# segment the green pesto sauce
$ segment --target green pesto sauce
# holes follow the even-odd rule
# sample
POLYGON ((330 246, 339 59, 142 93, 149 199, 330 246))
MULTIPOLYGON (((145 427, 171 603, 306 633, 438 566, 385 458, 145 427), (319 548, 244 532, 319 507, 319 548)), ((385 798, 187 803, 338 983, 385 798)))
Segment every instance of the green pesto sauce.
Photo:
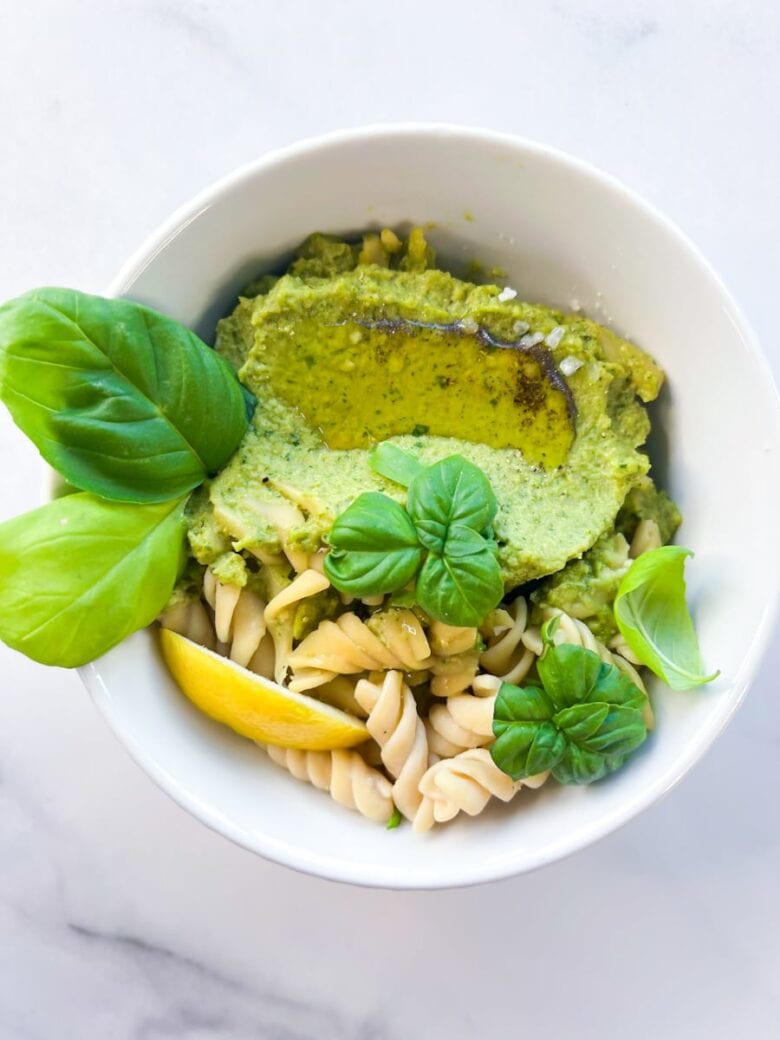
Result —
POLYGON ((664 374, 642 350, 584 317, 521 301, 501 299, 497 285, 473 285, 435 267, 435 255, 418 228, 404 240, 388 230, 366 234, 361 245, 314 234, 303 244, 285 275, 254 282, 218 329, 216 349, 233 364, 258 403, 250 428, 232 460, 197 500, 189 519, 190 546, 200 563, 246 549, 263 559, 285 545, 313 551, 322 545, 335 518, 363 491, 378 490, 402 502, 406 491, 372 472, 366 448, 386 436, 427 464, 458 452, 483 469, 500 503, 494 526, 506 588, 559 571, 610 531, 629 491, 642 482, 650 463, 641 449, 650 428, 643 402, 657 396, 664 374), (483 330, 492 340, 512 344, 528 333, 534 336, 543 360, 532 352, 489 347, 473 330, 483 330))
POLYGON ((401 320, 378 327, 350 320, 333 325, 318 315, 304 316, 280 329, 255 374, 262 374, 268 390, 299 411, 307 425, 320 433, 328 449, 368 449, 376 443, 405 433, 458 438, 496 448, 518 448, 529 463, 553 467, 563 463, 574 439, 574 418, 571 394, 543 351, 495 344, 457 326, 438 328, 401 320))

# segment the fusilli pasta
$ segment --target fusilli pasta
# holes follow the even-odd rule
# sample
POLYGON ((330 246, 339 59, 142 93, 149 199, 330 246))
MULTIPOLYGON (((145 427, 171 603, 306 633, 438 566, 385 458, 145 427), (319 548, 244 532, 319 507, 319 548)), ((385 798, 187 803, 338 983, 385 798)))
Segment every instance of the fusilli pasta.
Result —
POLYGON ((660 547, 663 543, 660 530, 656 521, 650 517, 640 521, 635 529, 630 546, 629 552, 630 558, 635 558, 646 552, 660 547))
POLYGON ((204 576, 203 594, 206 601, 214 612, 214 626, 217 642, 225 648, 230 659, 245 667, 250 663, 266 632, 265 610, 267 604, 251 589, 222 583, 217 580, 211 570, 207 569, 204 576))
POLYGON ((479 676, 481 680, 490 679, 495 683, 494 693, 484 696, 466 693, 449 698, 444 704, 438 703, 431 707, 426 725, 430 751, 441 758, 449 758, 469 748, 484 746, 493 742, 493 712, 497 691, 501 680, 492 676, 479 676))
POLYGON ((413 819, 422 799, 419 789, 420 780, 428 767, 428 743, 424 725, 418 714, 414 696, 398 671, 388 671, 380 685, 364 679, 355 686, 355 698, 368 713, 366 724, 368 731, 380 747, 382 762, 393 779, 393 799, 400 812, 409 819, 413 819))
POLYGON ((328 791, 335 801, 377 822, 386 822, 394 812, 391 783, 375 769, 368 765, 358 752, 349 750, 321 751, 308 751, 288 749, 267 745, 265 749, 272 761, 286 769, 296 778, 310 783, 321 790, 328 791))
POLYGON ((528 623, 528 609, 526 601, 523 597, 517 597, 508 608, 494 611, 483 630, 488 639, 488 648, 480 655, 480 666, 486 672, 498 676, 504 681, 517 684, 523 680, 533 665, 537 652, 523 644, 523 637, 528 623))
POLYGON ((326 576, 318 571, 311 568, 304 570, 285 586, 276 590, 265 609, 264 618, 273 642, 275 655, 274 675, 276 682, 283 684, 286 680, 293 648, 294 607, 301 601, 327 589, 330 584, 326 576))
POLYGON ((462 752, 454 757, 441 760, 430 767, 420 780, 420 792, 423 797, 412 826, 416 832, 428 831, 435 823, 445 822, 454 818, 461 811, 473 816, 481 813, 492 796, 507 803, 523 785, 532 788, 540 787, 547 778, 547 773, 515 782, 495 765, 488 750, 484 748, 473 748, 462 752))
POLYGON ((216 638, 211 618, 201 599, 183 599, 160 615, 159 620, 162 627, 173 631, 211 650, 216 650, 216 638))

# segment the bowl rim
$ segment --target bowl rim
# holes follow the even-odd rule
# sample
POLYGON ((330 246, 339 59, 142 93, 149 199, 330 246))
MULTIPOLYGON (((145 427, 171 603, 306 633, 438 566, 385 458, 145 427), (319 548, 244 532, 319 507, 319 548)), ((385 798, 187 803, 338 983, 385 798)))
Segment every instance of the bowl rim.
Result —
MULTIPOLYGON (((768 597, 723 709, 698 735, 684 759, 587 831, 535 855, 523 848, 522 855, 461 874, 453 863, 445 879, 407 877, 391 866, 357 863, 350 867, 328 855, 304 853, 297 847, 260 834, 249 836, 226 816, 200 803, 176 777, 169 774, 122 725, 113 708, 113 701, 99 671, 99 661, 78 669, 80 677, 107 724, 127 752, 156 785, 194 817, 239 846, 266 859, 323 879, 379 888, 415 890, 467 887, 523 874, 565 858, 616 831, 671 791, 706 753, 732 719, 761 666, 780 612, 780 559, 775 564, 774 596, 768 597)), ((689 254, 717 291, 725 312, 741 336, 766 385, 766 405, 774 408, 774 465, 780 477, 777 449, 780 444, 780 399, 771 368, 747 319, 715 270, 693 242, 671 220, 612 175, 556 147, 509 133, 439 122, 402 122, 374 124, 334 131, 271 150, 225 174, 184 203, 151 232, 120 269, 105 291, 110 298, 123 295, 173 238, 220 199, 270 168, 358 141, 367 142, 393 136, 457 138, 507 148, 556 162, 618 194, 675 240, 678 247, 689 254)), ((48 497, 53 493, 49 480, 48 497)))

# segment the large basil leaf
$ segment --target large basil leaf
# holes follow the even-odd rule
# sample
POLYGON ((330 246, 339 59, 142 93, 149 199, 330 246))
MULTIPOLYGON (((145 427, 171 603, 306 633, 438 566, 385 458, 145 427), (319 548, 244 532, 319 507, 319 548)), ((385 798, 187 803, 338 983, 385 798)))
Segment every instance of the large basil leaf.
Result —
POLYGON ((45 459, 75 486, 116 501, 162 502, 185 494, 222 467, 237 448, 247 425, 247 407, 242 389, 230 367, 189 329, 139 304, 87 295, 68 289, 42 287, 0 306, 0 395, 18 426, 32 439, 45 459))
POLYGON ((480 548, 473 547, 467 556, 440 556, 434 553, 428 555, 418 576, 416 591, 418 604, 432 617, 454 626, 478 626, 503 597, 503 583, 499 566, 494 552, 487 542, 480 548))
POLYGON ((484 472, 461 456, 452 455, 427 468, 412 480, 409 489, 407 509, 417 527, 421 542, 434 553, 443 553, 450 525, 459 524, 481 534, 487 531, 497 512, 497 503, 490 483, 484 472))
POLYGON ((693 555, 690 550, 679 546, 669 545, 646 552, 635 560, 622 580, 614 604, 615 619, 622 635, 636 656, 673 690, 691 689, 713 680, 720 673, 705 674, 695 629, 687 606, 684 574, 685 558, 693 555))
POLYGON ((106 502, 86 492, 69 495, 0 525, 0 640, 43 664, 75 667, 95 659, 133 632, 149 624, 163 608, 173 588, 184 559, 184 499, 161 504, 141 505, 106 502))
POLYGON ((413 523, 403 508, 387 496, 376 492, 360 494, 336 520, 328 537, 330 549, 324 560, 325 574, 336 588, 355 596, 381 595, 401 589, 412 580, 420 565, 422 552, 413 523))

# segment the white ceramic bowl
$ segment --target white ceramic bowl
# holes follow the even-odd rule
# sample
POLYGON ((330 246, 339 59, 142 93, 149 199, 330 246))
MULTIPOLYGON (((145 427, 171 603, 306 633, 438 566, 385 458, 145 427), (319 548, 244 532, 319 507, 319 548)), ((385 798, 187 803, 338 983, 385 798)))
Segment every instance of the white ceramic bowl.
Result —
POLYGON ((630 765, 609 780, 585 789, 553 785, 472 819, 464 818, 420 838, 406 826, 390 832, 353 814, 271 764, 260 749, 200 715, 177 690, 162 665, 150 632, 141 632, 81 672, 86 684, 120 740, 151 777, 187 810, 230 839, 268 858, 324 877, 368 885, 433 888, 475 883, 519 873, 558 859, 610 832, 662 796, 699 759, 732 715, 755 673, 775 618, 779 571, 778 546, 780 413, 772 379, 746 323, 712 270, 679 231, 619 183, 572 158, 533 143, 486 132, 442 126, 397 126, 340 133, 271 154, 223 179, 173 216, 128 263, 109 291, 147 303, 193 327, 211 342, 215 320, 232 308, 239 287, 259 271, 276 268, 313 229, 348 235, 364 228, 434 222, 430 237, 446 265, 476 259, 503 267, 522 297, 569 307, 573 300, 650 351, 668 372, 669 387, 654 410, 655 448, 664 481, 686 515, 678 540, 697 551, 689 566, 689 587, 706 664, 722 670, 715 684, 690 693, 671 693, 654 684, 658 729, 630 765))

